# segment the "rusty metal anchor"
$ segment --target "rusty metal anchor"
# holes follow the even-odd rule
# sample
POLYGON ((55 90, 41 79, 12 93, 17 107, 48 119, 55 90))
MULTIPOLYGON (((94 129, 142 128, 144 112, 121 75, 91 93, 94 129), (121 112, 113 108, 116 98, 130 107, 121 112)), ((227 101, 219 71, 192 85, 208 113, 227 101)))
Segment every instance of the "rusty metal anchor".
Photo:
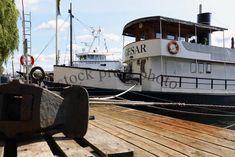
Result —
POLYGON ((0 85, 0 133, 2 133, 9 138, 13 138, 20 134, 27 135, 45 131, 52 130, 56 129, 62 131, 66 136, 71 137, 75 137, 82 138, 86 133, 88 125, 89 112, 88 101, 88 93, 84 88, 77 86, 70 87, 65 89, 60 96, 48 90, 33 84, 30 85, 22 83, 18 80, 15 80, 7 84, 0 85))

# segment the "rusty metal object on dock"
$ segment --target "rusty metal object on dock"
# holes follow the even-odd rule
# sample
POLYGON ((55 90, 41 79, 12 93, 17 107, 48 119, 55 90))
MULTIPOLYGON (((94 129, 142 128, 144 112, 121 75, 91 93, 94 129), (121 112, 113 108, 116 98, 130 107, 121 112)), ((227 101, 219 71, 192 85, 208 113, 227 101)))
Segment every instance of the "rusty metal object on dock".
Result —
POLYGON ((66 88, 62 93, 62 97, 48 90, 33 84, 30 85, 22 83, 18 80, 15 80, 11 82, 0 86, 0 133, 3 133, 6 137, 11 138, 21 134, 26 135, 40 132, 44 131, 57 130, 63 131, 66 136, 71 137, 83 137, 87 130, 89 113, 88 102, 88 93, 84 88, 77 86, 66 88))

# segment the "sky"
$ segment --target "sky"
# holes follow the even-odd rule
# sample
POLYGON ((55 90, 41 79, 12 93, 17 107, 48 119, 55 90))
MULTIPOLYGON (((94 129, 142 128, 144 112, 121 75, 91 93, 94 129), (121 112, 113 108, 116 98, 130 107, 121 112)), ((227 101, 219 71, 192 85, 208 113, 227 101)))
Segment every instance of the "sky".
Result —
MULTIPOLYGON (((230 47, 231 37, 235 35, 235 15, 234 10, 235 4, 235 0, 177 0, 177 2, 172 0, 100 0, 61 0, 60 9, 61 14, 58 18, 59 27, 58 44, 58 48, 60 52, 60 57, 59 64, 67 64, 69 60, 69 16, 68 11, 71 2, 74 16, 73 23, 73 49, 74 54, 83 52, 88 50, 93 38, 92 35, 92 30, 101 30, 100 37, 96 39, 93 48, 97 48, 100 52, 106 50, 104 45, 106 44, 109 53, 114 52, 113 58, 121 58, 121 54, 123 45, 123 39, 122 35, 123 27, 129 22, 138 18, 152 16, 164 16, 189 21, 196 22, 199 9, 199 4, 202 4, 202 12, 212 12, 212 18, 211 25, 230 29, 225 32, 226 47, 230 47)), ((32 24, 32 56, 36 59, 35 66, 41 66, 46 71, 52 71, 55 63, 55 24, 56 0, 23 0, 25 13, 31 12, 32 24)), ((16 5, 21 15, 19 16, 18 25, 20 37, 20 45, 13 58, 9 58, 5 70, 6 73, 12 73, 12 59, 14 64, 14 71, 20 71, 20 57, 23 53, 22 38, 22 0, 15 0, 16 5)), ((217 33, 212 36, 212 44, 218 46, 223 46, 223 33, 217 33)))

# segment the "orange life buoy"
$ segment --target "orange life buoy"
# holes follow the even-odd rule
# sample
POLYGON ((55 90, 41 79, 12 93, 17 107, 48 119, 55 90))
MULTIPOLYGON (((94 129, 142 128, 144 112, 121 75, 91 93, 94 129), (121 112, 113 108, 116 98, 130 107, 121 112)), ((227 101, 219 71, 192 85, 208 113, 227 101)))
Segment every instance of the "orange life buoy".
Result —
MULTIPOLYGON (((25 65, 26 64, 25 61, 25 57, 23 54, 20 58, 20 63, 21 65, 25 65)), ((35 61, 33 57, 34 56, 28 55, 26 56, 30 57, 30 60, 27 62, 31 64, 29 65, 33 65, 35 61)))
POLYGON ((174 55, 178 53, 179 49, 179 46, 177 42, 173 40, 174 41, 171 41, 169 42, 167 48, 168 46, 168 52, 174 55))

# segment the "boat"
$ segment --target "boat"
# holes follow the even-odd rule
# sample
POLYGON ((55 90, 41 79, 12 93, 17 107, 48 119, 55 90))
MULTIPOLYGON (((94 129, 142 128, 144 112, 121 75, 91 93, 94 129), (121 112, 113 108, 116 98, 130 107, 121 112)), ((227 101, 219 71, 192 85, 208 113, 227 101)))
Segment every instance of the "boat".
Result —
POLYGON ((119 60, 111 59, 107 59, 108 56, 113 54, 105 53, 96 53, 94 50, 93 52, 83 53, 78 53, 76 54, 77 60, 73 62, 73 66, 76 67, 81 67, 85 68, 98 69, 103 70, 101 69, 110 70, 121 70, 121 61, 119 60))
POLYGON ((105 44, 104 45, 106 52, 102 51, 98 48, 94 46, 95 40, 98 39, 98 45, 100 42, 101 29, 96 30, 91 27, 93 39, 90 45, 87 43, 83 42, 88 48, 87 52, 84 47, 82 53, 77 53, 75 59, 73 59, 72 38, 72 17, 74 16, 70 7, 69 13, 71 18, 70 19, 70 65, 61 64, 63 65, 54 65, 53 76, 54 81, 52 82, 44 80, 44 84, 51 90, 55 90, 59 91, 63 88, 69 85, 78 85, 83 86, 89 89, 89 94, 92 95, 91 91, 96 92, 94 93, 104 94, 105 92, 110 94, 110 91, 118 93, 124 90, 133 89, 137 91, 141 91, 141 83, 140 85, 141 74, 130 73, 122 71, 122 65, 120 60, 112 59, 107 59, 114 56, 114 54, 109 52, 106 44, 106 40, 104 39, 105 44))
POLYGON ((212 33, 220 31, 224 32, 228 29, 210 25, 211 12, 202 13, 201 10, 197 16, 198 21, 194 22, 161 16, 154 16, 141 18, 131 21, 124 26, 123 33, 124 37, 133 37, 135 41, 124 46, 123 51, 123 71, 110 71, 89 69, 85 68, 62 66, 54 66, 54 81, 67 84, 76 84, 91 88, 95 91, 108 92, 117 90, 124 91, 133 84, 138 86, 122 96, 130 99, 158 101, 187 103, 194 104, 223 104, 231 105, 235 104, 235 52, 233 42, 230 48, 213 46, 211 42, 211 37, 212 33), (128 81, 129 86, 125 86, 128 81))
POLYGON ((135 38, 135 42, 129 44, 124 47, 123 61, 130 67, 129 71, 142 74, 142 90, 141 94, 156 100, 158 99, 173 102, 178 102, 204 104, 235 104, 235 77, 234 73, 235 65, 235 50, 232 48, 219 47, 211 45, 211 33, 219 31, 223 32, 228 29, 209 25, 211 13, 200 13, 197 15, 198 19, 197 23, 193 22, 180 20, 161 16, 156 16, 137 19, 126 24, 122 35, 135 38))
POLYGON ((114 55, 119 53, 115 52, 109 52, 107 46, 105 37, 104 40, 103 38, 105 50, 101 51, 100 52, 101 29, 95 30, 92 27, 92 37, 93 37, 92 41, 90 45, 86 42, 82 42, 80 43, 84 43, 85 46, 89 48, 88 49, 86 52, 86 48, 83 48, 81 53, 76 53, 75 55, 76 57, 74 61, 73 62, 72 66, 77 67, 94 69, 107 70, 121 70, 122 66, 122 64, 120 60, 116 59, 114 59, 114 55), (98 44, 96 45, 95 46, 96 40, 98 40, 98 44))

